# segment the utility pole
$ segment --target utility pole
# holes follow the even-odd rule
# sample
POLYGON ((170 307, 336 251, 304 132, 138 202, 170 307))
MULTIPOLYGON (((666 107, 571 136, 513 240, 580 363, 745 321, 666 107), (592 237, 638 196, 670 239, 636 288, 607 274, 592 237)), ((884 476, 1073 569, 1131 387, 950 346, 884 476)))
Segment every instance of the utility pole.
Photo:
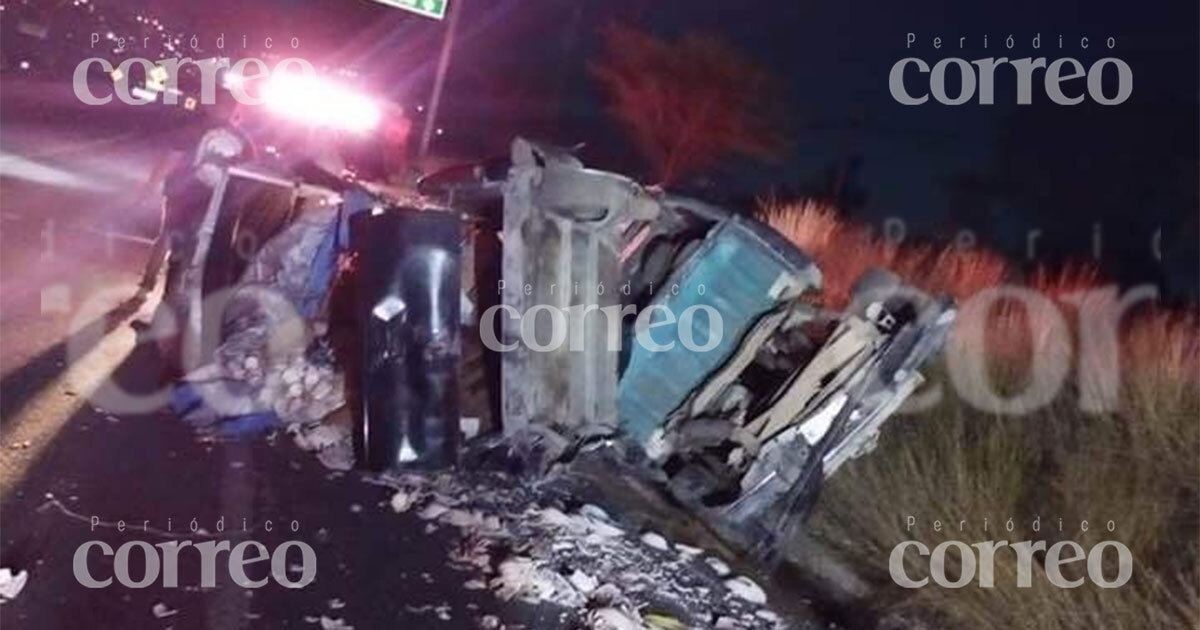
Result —
POLYGON ((427 155, 434 131, 436 127, 441 98, 447 71, 450 64, 459 18, 464 0, 454 0, 454 7, 447 7, 449 14, 449 22, 439 57, 433 90, 430 99, 418 154, 418 163, 423 162, 427 155))

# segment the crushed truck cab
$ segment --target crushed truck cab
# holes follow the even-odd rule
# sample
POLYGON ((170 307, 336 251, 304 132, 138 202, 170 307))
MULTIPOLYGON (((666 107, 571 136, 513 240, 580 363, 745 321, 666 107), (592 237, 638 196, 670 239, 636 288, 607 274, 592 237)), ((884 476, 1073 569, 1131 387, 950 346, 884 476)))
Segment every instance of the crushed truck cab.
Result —
POLYGON ((855 285, 851 304, 843 311, 829 311, 810 298, 820 292, 822 276, 814 261, 773 230, 755 219, 640 185, 622 175, 589 169, 572 155, 519 140, 513 144, 512 168, 503 188, 503 303, 518 315, 502 320, 503 362, 503 424, 511 439, 538 444, 524 449, 551 460, 567 457, 589 442, 619 443, 636 451, 644 469, 723 537, 746 550, 768 544, 809 509, 821 482, 848 460, 872 450, 883 423, 923 381, 919 368, 939 350, 956 312, 951 301, 919 292, 884 270, 869 271, 855 285), (568 314, 568 338, 555 345, 552 317, 523 316, 539 309, 568 314), (617 324, 609 314, 626 313, 617 324))

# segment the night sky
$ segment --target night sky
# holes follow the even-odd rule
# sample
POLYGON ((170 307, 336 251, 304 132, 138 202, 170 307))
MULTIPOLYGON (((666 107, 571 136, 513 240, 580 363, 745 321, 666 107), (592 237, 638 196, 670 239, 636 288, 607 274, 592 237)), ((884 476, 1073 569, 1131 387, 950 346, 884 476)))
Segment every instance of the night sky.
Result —
MULTIPOLYGON (((712 176, 724 202, 805 194, 834 196, 855 219, 878 225, 888 216, 905 220, 915 236, 946 239, 963 227, 977 231, 981 240, 1014 256, 1022 255, 1028 229, 1045 231, 1038 263, 1090 256, 1097 223, 1103 235, 1102 265, 1120 281, 1167 281, 1175 294, 1194 295, 1198 284, 1200 99, 1200 2, 1006 2, 1002 3, 729 1, 653 2, 629 0, 465 0, 461 35, 448 86, 441 151, 471 158, 502 153, 510 136, 523 133, 567 145, 586 142, 583 159, 597 166, 639 174, 644 168, 611 118, 586 64, 600 52, 599 26, 620 19, 668 39, 693 30, 719 34, 776 74, 789 100, 791 154, 775 166, 730 162, 712 176), (1032 104, 1017 106, 1011 68, 996 75, 996 104, 901 106, 888 91, 888 75, 894 63, 911 55, 932 65, 944 57, 1075 58, 1086 68, 1101 57, 1119 57, 1133 69, 1133 96, 1119 106, 1051 104, 1035 74, 1032 104), (1164 263, 1154 260, 1150 241, 1161 227, 1164 263), (933 37, 943 38, 942 50, 933 49, 933 37), (906 50, 908 32, 918 40, 906 50), (1040 33, 1041 50, 1030 47, 1040 33)), ((356 67, 374 88, 411 108, 424 102, 444 25, 366 0, 158 2, 123 2, 124 7, 149 7, 198 32, 203 42, 225 32, 227 38, 300 37, 299 54, 319 63, 356 67)), ((952 78, 947 91, 959 91, 952 78)))

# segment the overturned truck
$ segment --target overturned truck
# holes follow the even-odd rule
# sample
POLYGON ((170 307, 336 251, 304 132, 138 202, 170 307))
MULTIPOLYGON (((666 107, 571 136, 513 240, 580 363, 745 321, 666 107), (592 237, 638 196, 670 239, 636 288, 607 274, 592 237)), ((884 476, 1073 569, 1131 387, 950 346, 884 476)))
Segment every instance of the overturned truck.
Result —
MULTIPOLYGON (((918 369, 939 349, 955 313, 951 301, 919 292, 885 271, 871 271, 859 279, 847 308, 832 312, 810 297, 820 292, 822 276, 814 262, 775 231, 750 217, 639 185, 622 175, 588 169, 572 154, 517 139, 505 168, 479 167, 422 182, 419 202, 334 178, 257 178, 284 192, 283 217, 269 226, 269 239, 237 273, 215 276, 214 257, 233 256, 238 230, 251 216, 225 185, 216 187, 194 261, 172 300, 194 304, 189 336, 222 336, 217 356, 240 332, 230 315, 203 330, 197 313, 205 293, 264 283, 262 267, 281 269, 264 282, 286 283, 284 296, 308 323, 292 353, 303 366, 316 353, 328 372, 342 375, 358 465, 373 470, 424 467, 463 457, 463 466, 481 465, 497 453, 535 473, 587 460, 636 479, 685 507, 723 540, 744 552, 765 553, 810 510, 822 482, 848 460, 872 450, 882 424, 923 381, 918 369), (462 416, 490 414, 482 436, 458 449, 462 416), (482 394, 485 402, 474 410, 459 402, 482 394), (328 342, 339 331, 353 343, 328 342)), ((233 310, 242 321, 259 321, 256 341, 280 325, 233 310)), ((303 391, 283 368, 275 386, 303 391)), ((230 168, 223 182, 247 180, 250 171, 230 168)), ((257 391, 272 391, 268 369, 257 391)), ((274 362, 264 349, 253 364, 274 362)))

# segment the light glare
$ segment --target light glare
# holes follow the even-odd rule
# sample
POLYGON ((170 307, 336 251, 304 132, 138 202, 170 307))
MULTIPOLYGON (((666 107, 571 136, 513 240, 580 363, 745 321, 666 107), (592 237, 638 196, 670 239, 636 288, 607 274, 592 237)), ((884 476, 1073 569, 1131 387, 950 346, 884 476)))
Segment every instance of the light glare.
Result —
POLYGON ((263 91, 263 101, 272 110, 282 115, 314 125, 359 132, 367 131, 376 127, 381 117, 380 109, 371 99, 344 87, 312 76, 291 74, 276 74, 269 79, 263 91))

